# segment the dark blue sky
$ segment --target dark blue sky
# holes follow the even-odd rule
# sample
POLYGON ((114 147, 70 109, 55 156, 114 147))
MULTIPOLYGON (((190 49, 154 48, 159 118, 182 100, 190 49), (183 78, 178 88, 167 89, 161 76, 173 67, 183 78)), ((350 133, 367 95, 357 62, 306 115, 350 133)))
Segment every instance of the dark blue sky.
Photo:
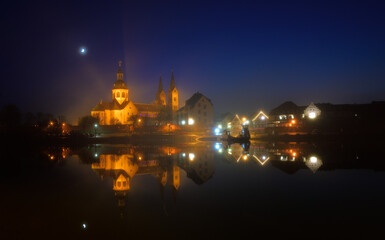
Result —
POLYGON ((174 1, 170 2, 156 1, 129 1, 97 3, 93 1, 72 2, 66 1, 61 3, 49 3, 17 2, 2 7, 1 21, 2 37, 0 104, 15 103, 25 111, 41 111, 67 115, 70 121, 89 113, 90 109, 101 99, 110 100, 112 86, 116 78, 117 61, 124 60, 125 80, 129 87, 132 100, 136 102, 149 102, 154 99, 160 71, 167 91, 173 67, 177 86, 180 93, 180 105, 197 90, 213 100, 216 113, 231 112, 249 113, 261 109, 268 110, 290 99, 300 105, 316 102, 347 103, 361 103, 385 99, 385 2, 323 1, 249 1, 174 1), (81 46, 87 46, 88 54, 82 57, 78 51, 81 46))

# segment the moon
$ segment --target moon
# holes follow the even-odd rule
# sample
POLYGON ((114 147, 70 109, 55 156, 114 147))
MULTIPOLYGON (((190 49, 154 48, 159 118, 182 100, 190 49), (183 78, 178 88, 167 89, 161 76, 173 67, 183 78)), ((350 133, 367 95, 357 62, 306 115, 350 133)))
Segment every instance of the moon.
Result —
POLYGON ((81 47, 79 50, 80 54, 85 55, 87 53, 87 49, 85 47, 81 47))

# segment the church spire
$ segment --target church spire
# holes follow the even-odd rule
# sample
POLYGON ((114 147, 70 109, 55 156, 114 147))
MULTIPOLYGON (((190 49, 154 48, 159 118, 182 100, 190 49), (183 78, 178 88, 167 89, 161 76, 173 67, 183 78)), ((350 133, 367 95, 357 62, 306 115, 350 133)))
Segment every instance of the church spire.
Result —
POLYGON ((170 86, 169 90, 173 90, 176 86, 175 87, 175 82, 173 70, 172 71, 170 86))
POLYGON ((158 93, 159 93, 163 90, 163 86, 161 76, 161 72, 159 78, 158 93))

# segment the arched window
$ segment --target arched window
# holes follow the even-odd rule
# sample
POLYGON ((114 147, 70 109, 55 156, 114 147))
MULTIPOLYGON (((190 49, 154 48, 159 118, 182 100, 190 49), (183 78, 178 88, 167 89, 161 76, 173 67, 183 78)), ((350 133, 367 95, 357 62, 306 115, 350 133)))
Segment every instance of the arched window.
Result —
POLYGON ((116 95, 117 98, 121 97, 120 96, 120 92, 117 92, 116 95))
POLYGON ((174 101, 176 101, 176 97, 174 97, 174 101))
POLYGON ((122 98, 125 98, 125 92, 122 92, 122 98))

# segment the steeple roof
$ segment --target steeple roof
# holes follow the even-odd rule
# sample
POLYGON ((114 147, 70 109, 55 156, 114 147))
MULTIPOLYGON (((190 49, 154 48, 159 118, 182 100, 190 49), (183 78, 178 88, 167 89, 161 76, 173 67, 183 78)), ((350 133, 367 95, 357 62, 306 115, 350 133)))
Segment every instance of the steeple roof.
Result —
POLYGON ((163 86, 161 77, 161 73, 160 75, 159 82, 157 93, 159 93, 163 91, 163 86))
POLYGON ((171 91, 175 88, 176 88, 174 76, 173 69, 172 72, 171 80, 170 84, 169 91, 171 91))
POLYGON ((128 89, 123 79, 123 71, 121 67, 122 65, 122 61, 119 61, 119 68, 117 74, 117 79, 113 86, 113 89, 128 89))

